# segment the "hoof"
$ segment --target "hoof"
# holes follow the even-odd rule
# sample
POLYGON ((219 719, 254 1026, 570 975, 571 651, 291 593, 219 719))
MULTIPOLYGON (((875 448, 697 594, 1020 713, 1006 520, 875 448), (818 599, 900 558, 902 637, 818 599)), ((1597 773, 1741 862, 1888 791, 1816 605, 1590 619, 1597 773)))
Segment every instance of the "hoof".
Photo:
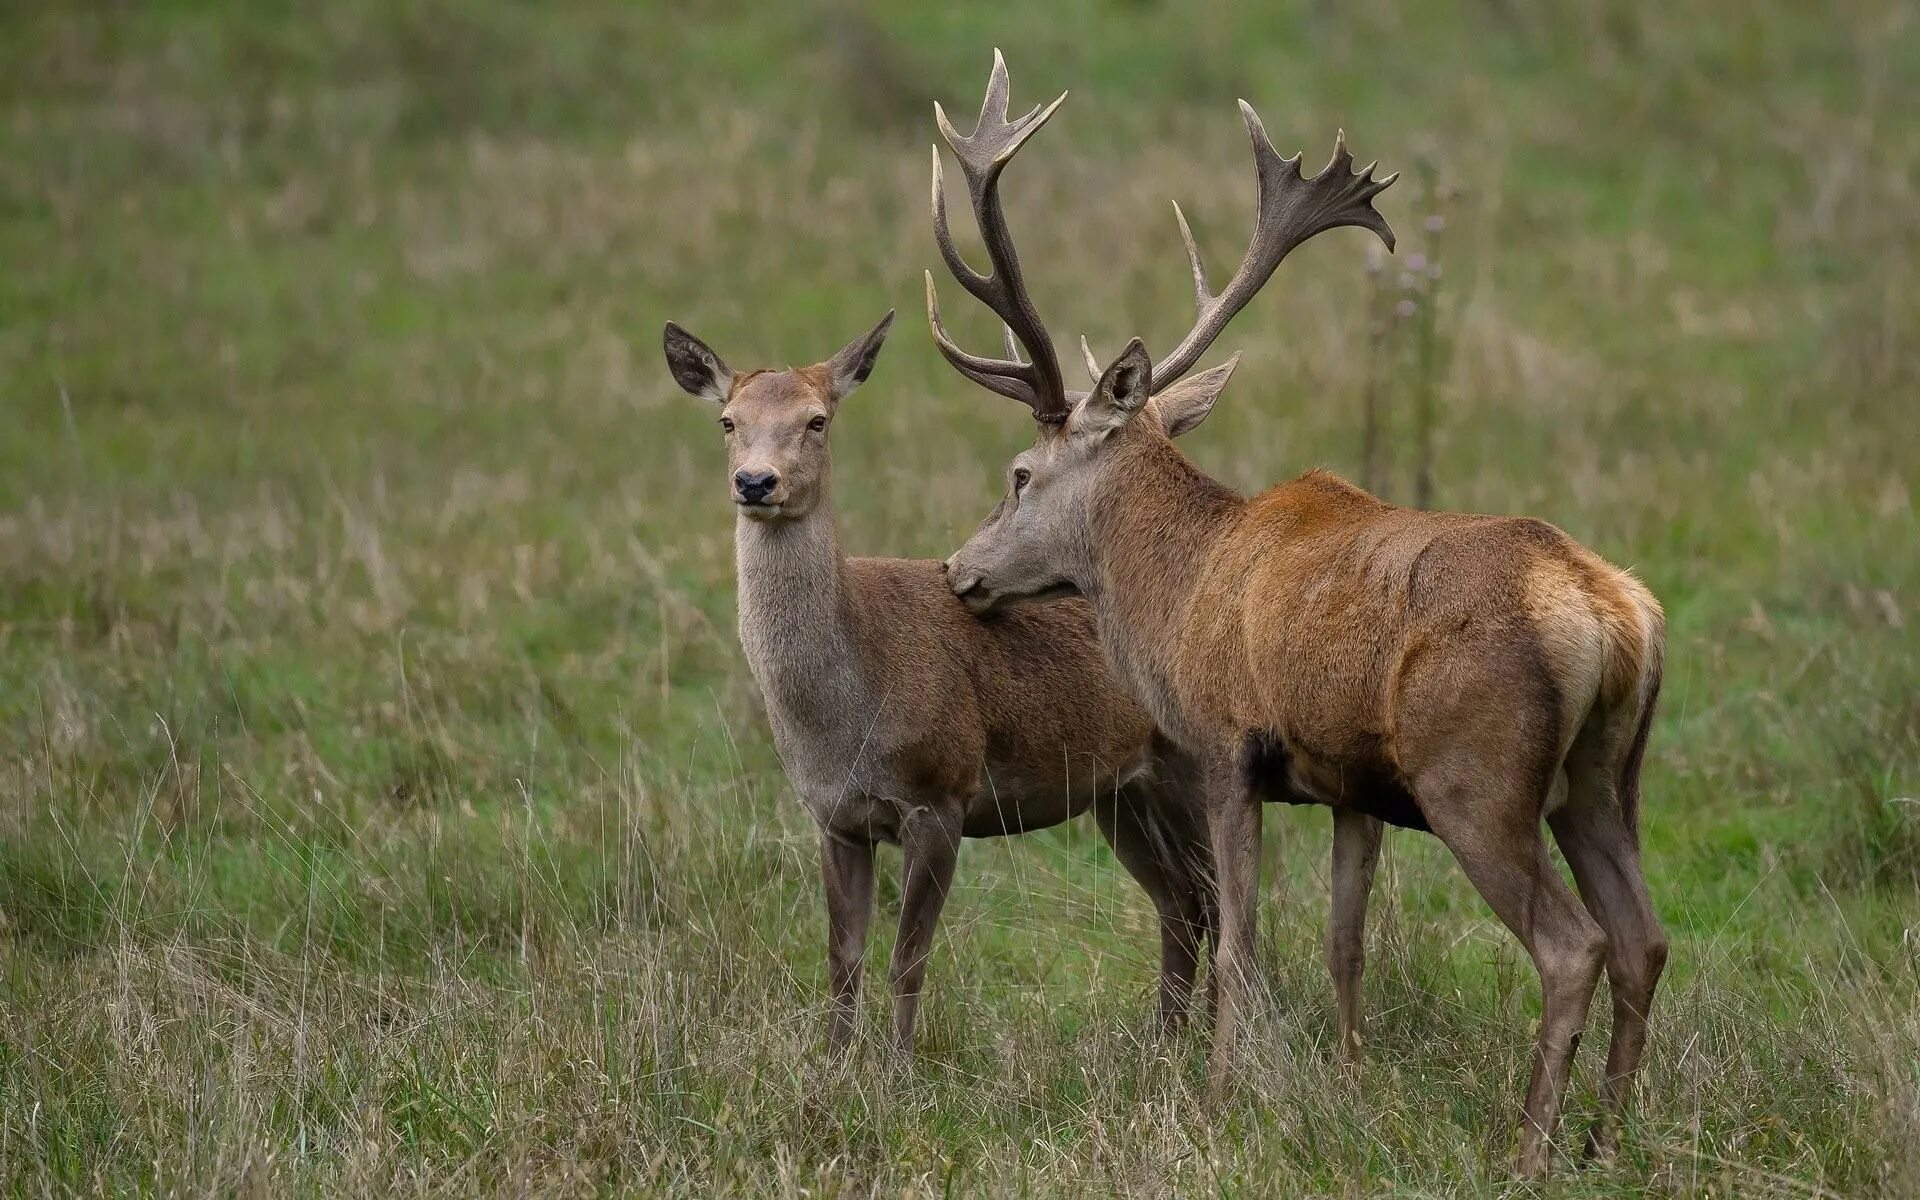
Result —
POLYGON ((1516 1178, 1523 1181, 1537 1181, 1544 1178, 1549 1172, 1551 1164, 1551 1155, 1549 1146, 1543 1141, 1535 1146, 1522 1148, 1516 1158, 1514 1173, 1516 1178))
POLYGON ((1345 1081, 1356 1081, 1360 1076, 1364 1062, 1364 1045, 1358 1037, 1354 1036, 1341 1041, 1335 1053, 1335 1064, 1340 1078, 1345 1081))
POLYGON ((1618 1156, 1619 1140, 1617 1131, 1610 1122, 1603 1119, 1594 1123, 1588 1130, 1585 1141, 1584 1156, 1586 1162, 1599 1165, 1609 1164, 1618 1156))

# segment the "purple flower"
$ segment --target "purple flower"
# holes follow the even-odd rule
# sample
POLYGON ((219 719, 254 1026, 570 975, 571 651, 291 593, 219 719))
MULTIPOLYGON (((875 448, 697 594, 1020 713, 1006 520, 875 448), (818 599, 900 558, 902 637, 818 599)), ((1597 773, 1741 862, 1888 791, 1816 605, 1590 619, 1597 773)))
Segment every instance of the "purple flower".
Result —
POLYGON ((1412 273, 1418 273, 1426 267, 1428 261, 1425 255, 1418 252, 1413 252, 1406 261, 1406 269, 1412 273))
POLYGON ((1425 230, 1430 233, 1438 233, 1444 229, 1445 221, 1443 215, 1435 213, 1427 217, 1425 223, 1425 230))
POLYGON ((1403 319, 1413 316, 1417 308, 1415 301, 1411 297, 1398 302, 1394 309, 1395 316, 1403 319))

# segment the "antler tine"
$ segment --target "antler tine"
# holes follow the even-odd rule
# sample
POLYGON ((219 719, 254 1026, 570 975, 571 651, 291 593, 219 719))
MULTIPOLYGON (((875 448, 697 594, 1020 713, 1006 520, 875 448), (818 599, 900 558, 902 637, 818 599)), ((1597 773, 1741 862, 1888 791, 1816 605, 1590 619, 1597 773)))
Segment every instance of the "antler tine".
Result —
MULTIPOLYGON (((980 292, 991 289, 991 278, 975 271, 967 264, 954 243, 949 226, 945 197, 944 174, 938 145, 931 147, 932 163, 931 207, 936 244, 949 270, 968 291, 985 302, 980 292)), ((944 114, 940 114, 943 127, 945 126, 944 114)), ((936 101, 936 113, 940 109, 936 101)))
POLYGON ((1099 361, 1089 344, 1087 339, 1084 335, 1079 339, 1085 365, 1091 380, 1097 384, 1103 372, 1099 361))
POLYGON ((1202 309, 1213 298, 1209 288, 1203 263, 1189 225, 1177 201, 1173 201, 1173 206, 1192 274, 1195 294, 1196 309, 1202 309))
POLYGON ((1391 251, 1396 241, 1389 225, 1372 206, 1373 199, 1399 178, 1397 173, 1373 180, 1374 163, 1356 173, 1341 130, 1328 165, 1311 178, 1301 175, 1299 154, 1284 159, 1274 148, 1256 111, 1244 100, 1239 101, 1255 159, 1257 186, 1256 226, 1243 260, 1223 290, 1216 295, 1210 290, 1192 232, 1176 203, 1175 210, 1194 279, 1197 321, 1186 337, 1155 367, 1152 390, 1157 392, 1187 374, 1235 314, 1259 291, 1289 252, 1317 234, 1343 226, 1356 226, 1373 231, 1391 251))
POLYGON ((968 353, 953 341, 942 323, 932 271, 925 273, 926 302, 930 327, 938 349, 951 366, 971 381, 996 393, 1018 401, 1031 407, 1036 407, 1034 390, 1024 374, 1027 364, 1011 361, 990 359, 968 353))
POLYGON ((1066 91, 1049 104, 1035 107, 1014 121, 1008 122, 1009 77, 1002 53, 996 48, 994 64, 975 130, 964 137, 953 127, 940 104, 935 104, 936 120, 943 136, 966 170, 971 186, 978 177, 988 186, 1028 138, 1047 122, 1067 96, 1066 91))
POLYGON ((1026 365, 1017 344, 1016 337, 1011 327, 1003 322, 1002 326, 1003 344, 1003 351, 1008 360, 1026 365))
MULTIPOLYGON (((1050 119, 1065 98, 1065 92, 1050 104, 1038 106, 1012 122, 1006 120, 1010 86, 1003 55, 996 48, 993 68, 974 132, 964 136, 955 130, 940 104, 934 105, 938 128, 962 167, 976 221, 992 267, 990 275, 976 271, 965 262, 952 238, 946 211, 942 167, 937 145, 934 149, 932 207, 935 240, 944 261, 961 286, 1000 317, 1007 335, 1007 358, 995 360, 967 354, 956 347, 946 357, 965 374, 1000 394, 1022 398, 1042 421, 1057 421, 1066 415, 1068 399, 1056 352, 1027 291, 997 191, 999 174, 1027 139, 1050 119), (954 355, 963 355, 971 369, 961 368, 954 355), (984 384, 981 374, 996 377, 997 384, 984 384), (1023 362, 1015 341, 1027 354, 1023 362)), ((937 313, 930 306, 930 315, 937 324, 937 313)))

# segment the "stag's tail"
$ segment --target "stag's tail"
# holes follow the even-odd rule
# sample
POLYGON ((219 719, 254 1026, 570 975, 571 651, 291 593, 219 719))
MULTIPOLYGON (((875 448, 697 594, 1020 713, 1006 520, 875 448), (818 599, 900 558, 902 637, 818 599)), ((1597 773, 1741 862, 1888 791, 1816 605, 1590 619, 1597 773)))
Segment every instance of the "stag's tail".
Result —
POLYGON ((1626 826, 1637 838, 1640 801, 1640 775, 1662 681, 1665 637, 1664 615, 1658 603, 1639 582, 1633 580, 1628 593, 1637 612, 1638 629, 1618 640, 1625 643, 1631 636, 1631 644, 1617 644, 1613 659, 1622 674, 1631 673, 1631 684, 1620 691, 1632 697, 1638 709, 1633 736, 1621 765, 1616 794, 1626 826))

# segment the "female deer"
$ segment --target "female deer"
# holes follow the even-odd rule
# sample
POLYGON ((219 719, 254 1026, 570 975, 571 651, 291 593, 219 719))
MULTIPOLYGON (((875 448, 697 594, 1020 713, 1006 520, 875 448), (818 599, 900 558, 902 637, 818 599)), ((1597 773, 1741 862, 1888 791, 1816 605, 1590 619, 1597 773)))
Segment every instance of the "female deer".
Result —
POLYGON ((832 1047, 843 1051, 852 1036, 860 972, 873 898, 874 846, 881 841, 899 844, 904 855, 901 914, 892 960, 894 1044, 909 1050, 932 938, 954 872, 960 840, 1046 829, 1093 807, 1102 833, 1157 908, 1161 932, 1160 1016, 1169 1025, 1185 1013, 1200 946, 1214 922, 1209 854, 1192 763, 1157 738, 1151 722, 1108 671, 1095 639, 1091 612, 1083 602, 1065 599, 983 621, 949 592, 937 562, 845 556, 830 499, 828 433, 841 401, 869 376, 892 319, 891 314, 824 363, 799 369, 732 372, 708 346, 670 322, 663 337, 667 363, 680 387, 717 405, 727 447, 729 492, 735 511, 740 636, 790 781, 818 823, 828 917, 832 1047))

